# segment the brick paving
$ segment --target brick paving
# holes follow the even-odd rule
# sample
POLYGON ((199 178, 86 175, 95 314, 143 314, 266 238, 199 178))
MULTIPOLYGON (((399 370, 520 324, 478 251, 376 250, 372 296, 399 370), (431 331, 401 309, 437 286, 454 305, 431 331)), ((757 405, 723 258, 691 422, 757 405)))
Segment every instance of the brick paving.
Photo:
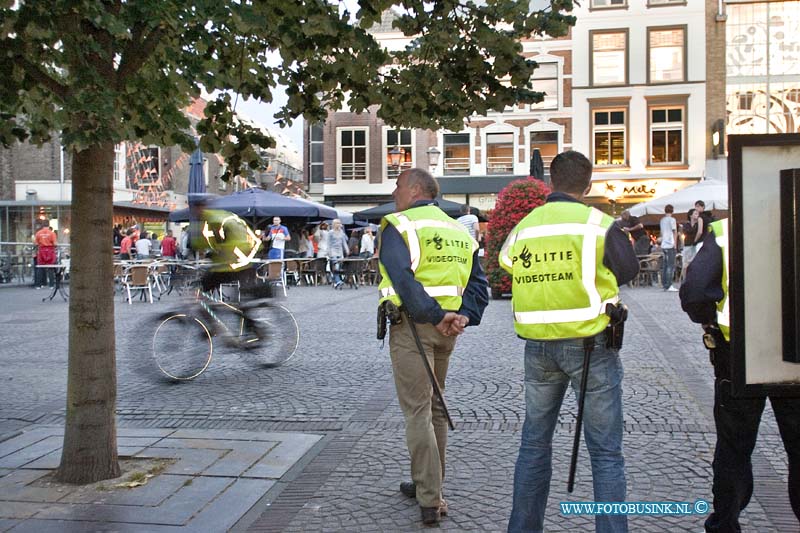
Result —
MULTIPOLYGON (((268 506, 254 505, 233 530, 272 531, 410 531, 422 529, 416 504, 399 493, 396 486, 409 475, 402 416, 395 399, 387 351, 374 338, 374 289, 332 291, 328 286, 291 289, 286 304, 295 314, 302 332, 298 355, 286 367, 260 370, 243 356, 227 352, 216 355, 207 372, 194 382, 175 385, 157 377, 149 360, 151 319, 177 302, 172 296, 154 304, 117 302, 116 314, 119 379, 118 419, 120 428, 191 428, 197 432, 224 429, 258 432, 285 431, 325 436, 294 469, 292 475, 278 480, 268 506)), ((714 444, 712 372, 698 330, 680 310, 677 295, 652 288, 622 289, 631 310, 622 357, 624 362, 625 447, 630 501, 710 501, 710 464, 714 444)), ((524 413, 522 342, 513 335, 509 301, 492 301, 482 326, 470 329, 459 341, 448 378, 446 397, 458 430, 450 434, 446 494, 451 512, 439 528, 454 531, 502 531, 506 526, 511 504, 511 480, 524 413)), ((66 357, 66 304, 57 301, 41 303, 41 291, 19 288, 0 288, 0 363, 6 371, 0 389, 0 440, 47 425, 56 427, 63 422, 66 357)), ((745 531, 773 532, 797 529, 786 495, 787 462, 770 409, 766 410, 754 459, 757 490, 741 521, 745 531)), ((551 532, 592 530, 590 517, 560 517, 557 502, 592 500, 588 454, 581 453, 575 492, 568 497, 565 490, 575 406, 572 396, 568 395, 555 433, 553 477, 546 529, 551 532)), ((630 517, 631 531, 699 531, 704 516, 630 517)), ((5 515, 0 514, 0 532, 8 529, 5 515)))

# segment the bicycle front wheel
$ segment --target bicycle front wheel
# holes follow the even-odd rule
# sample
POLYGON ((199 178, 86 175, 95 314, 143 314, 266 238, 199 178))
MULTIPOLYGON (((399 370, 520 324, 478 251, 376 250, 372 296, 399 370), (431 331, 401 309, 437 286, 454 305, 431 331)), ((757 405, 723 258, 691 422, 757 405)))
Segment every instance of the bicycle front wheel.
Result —
POLYGON ((257 329, 258 341, 254 343, 252 347, 247 349, 247 353, 265 367, 277 367, 286 363, 295 355, 299 341, 299 328, 296 320, 290 311, 282 305, 269 305, 252 310, 250 316, 255 323, 257 329))
POLYGON ((168 316, 160 322, 153 336, 153 355, 156 365, 163 374, 173 380, 184 381, 194 379, 204 372, 211 362, 213 349, 212 336, 205 324, 197 317, 180 313, 168 316))

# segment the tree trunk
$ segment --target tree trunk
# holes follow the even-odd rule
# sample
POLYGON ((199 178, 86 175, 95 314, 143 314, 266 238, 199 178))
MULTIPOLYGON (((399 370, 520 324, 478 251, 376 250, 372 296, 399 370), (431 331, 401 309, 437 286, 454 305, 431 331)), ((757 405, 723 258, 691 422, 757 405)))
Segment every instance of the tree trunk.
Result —
POLYGON ((116 381, 113 282, 113 245, 111 237, 113 206, 113 179, 114 143, 104 143, 73 153, 69 323, 69 345, 66 422, 62 455, 56 478, 63 482, 81 484, 117 477, 121 474, 118 461, 115 416, 117 386, 116 381))

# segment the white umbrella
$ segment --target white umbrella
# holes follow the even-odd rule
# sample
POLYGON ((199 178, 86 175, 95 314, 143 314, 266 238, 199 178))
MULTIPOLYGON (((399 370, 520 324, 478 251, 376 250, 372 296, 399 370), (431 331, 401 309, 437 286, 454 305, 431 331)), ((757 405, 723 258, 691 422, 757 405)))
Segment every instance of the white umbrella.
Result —
POLYGON ((728 189, 726 180, 707 179, 670 194, 656 198, 636 205, 628 209, 633 216, 641 216, 653 214, 665 214, 664 207, 668 204, 672 204, 675 213, 684 213, 693 208, 696 201, 701 200, 705 203, 705 210, 728 210, 728 189))

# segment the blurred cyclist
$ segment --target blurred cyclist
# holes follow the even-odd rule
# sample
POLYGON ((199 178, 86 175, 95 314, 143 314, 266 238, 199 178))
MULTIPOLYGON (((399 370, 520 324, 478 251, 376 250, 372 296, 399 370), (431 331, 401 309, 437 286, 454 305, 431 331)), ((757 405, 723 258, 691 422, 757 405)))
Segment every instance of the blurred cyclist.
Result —
POLYGON ((203 209, 199 232, 193 239, 193 247, 198 250, 204 248, 211 251, 207 256, 213 263, 202 281, 202 290, 209 291, 218 288, 220 284, 239 282, 241 288, 253 285, 255 276, 254 260, 262 242, 244 220, 232 213, 223 210, 203 209))

